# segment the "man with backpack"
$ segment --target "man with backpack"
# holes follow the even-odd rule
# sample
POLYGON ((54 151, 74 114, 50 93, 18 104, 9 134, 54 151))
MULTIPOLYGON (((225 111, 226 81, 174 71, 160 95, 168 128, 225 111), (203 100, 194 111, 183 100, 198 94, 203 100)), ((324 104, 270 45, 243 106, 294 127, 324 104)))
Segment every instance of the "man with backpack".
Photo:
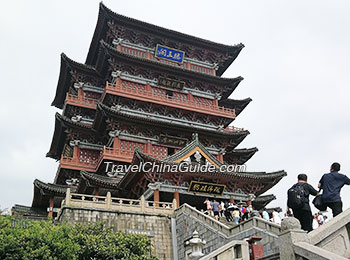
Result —
POLYGON ((301 227, 304 230, 309 232, 313 230, 312 225, 313 218, 311 210, 309 203, 309 196, 310 194, 314 196, 318 195, 318 191, 311 186, 311 185, 307 183, 307 174, 298 174, 298 182, 291 187, 288 191, 288 195, 287 206, 293 210, 294 217, 300 221, 301 227))

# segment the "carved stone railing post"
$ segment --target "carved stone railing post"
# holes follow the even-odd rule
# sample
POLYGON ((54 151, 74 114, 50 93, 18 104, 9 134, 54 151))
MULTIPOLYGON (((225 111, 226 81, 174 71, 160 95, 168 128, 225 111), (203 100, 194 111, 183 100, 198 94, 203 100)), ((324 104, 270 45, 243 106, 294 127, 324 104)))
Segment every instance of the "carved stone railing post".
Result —
POLYGON ((283 260, 295 260, 297 259, 294 251, 294 244, 298 242, 309 242, 309 239, 306 231, 302 230, 301 227, 299 220, 293 217, 286 217, 288 218, 284 218, 281 224, 281 232, 279 236, 278 240, 280 255, 280 259, 283 260))
POLYGON ((145 212, 146 204, 145 197, 142 195, 140 200, 141 212, 144 213, 145 212))
POLYGON ((174 198, 172 202, 172 206, 173 210, 176 210, 178 206, 177 204, 177 200, 174 198))
POLYGON ((69 205, 71 201, 71 193, 70 188, 67 188, 65 202, 66 205, 69 205))
POLYGON ((112 200, 111 197, 111 193, 109 192, 107 192, 106 201, 106 207, 107 209, 111 209, 112 200))

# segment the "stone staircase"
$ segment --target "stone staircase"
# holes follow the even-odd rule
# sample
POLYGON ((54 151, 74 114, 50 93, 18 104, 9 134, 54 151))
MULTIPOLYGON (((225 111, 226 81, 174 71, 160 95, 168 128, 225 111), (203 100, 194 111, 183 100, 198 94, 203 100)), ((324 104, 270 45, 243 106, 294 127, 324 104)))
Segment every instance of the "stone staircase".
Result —
POLYGON ((350 258, 350 209, 347 209, 346 211, 340 214, 315 230, 308 233, 300 229, 300 224, 298 220, 294 218, 287 218, 282 221, 282 229, 278 240, 280 255, 280 259, 286 259, 291 260, 304 259, 341 260, 350 258))
POLYGON ((273 254, 278 252, 278 247, 275 242, 280 232, 280 226, 257 217, 254 217, 237 225, 232 222, 228 222, 223 218, 219 221, 215 220, 215 218, 208 216, 187 204, 184 204, 175 211, 176 233, 178 252, 178 260, 186 259, 186 252, 189 249, 184 245, 184 241, 190 239, 194 231, 197 230, 201 238, 206 241, 206 243, 203 248, 203 253, 208 254, 233 240, 243 240, 251 237, 252 236, 259 236, 263 239, 258 243, 263 245, 265 254, 273 254))

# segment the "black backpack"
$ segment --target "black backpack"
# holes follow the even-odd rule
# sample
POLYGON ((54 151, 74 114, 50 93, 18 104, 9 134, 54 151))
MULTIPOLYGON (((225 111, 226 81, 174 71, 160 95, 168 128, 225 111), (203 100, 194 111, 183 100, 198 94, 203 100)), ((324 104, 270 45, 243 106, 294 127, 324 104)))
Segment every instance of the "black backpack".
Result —
POLYGON ((296 209, 302 208, 304 206, 306 199, 306 194, 304 189, 302 185, 298 184, 294 184, 290 189, 289 188, 287 194, 288 196, 287 205, 289 208, 296 209))

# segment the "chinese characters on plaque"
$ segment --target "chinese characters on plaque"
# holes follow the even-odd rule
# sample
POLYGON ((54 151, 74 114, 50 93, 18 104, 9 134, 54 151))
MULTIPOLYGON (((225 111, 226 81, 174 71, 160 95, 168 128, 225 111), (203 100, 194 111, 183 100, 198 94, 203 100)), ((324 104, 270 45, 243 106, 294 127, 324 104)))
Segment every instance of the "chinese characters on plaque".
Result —
POLYGON ((159 137, 159 143, 162 144, 169 145, 180 146, 184 146, 186 144, 187 140, 188 139, 182 138, 166 135, 160 134, 159 137))
POLYGON ((158 85, 162 87, 170 88, 178 90, 182 90, 184 88, 185 84, 185 82, 177 80, 167 78, 160 76, 158 79, 158 85))
POLYGON ((161 45, 157 44, 156 46, 155 53, 155 57, 156 57, 168 60, 179 63, 183 63, 185 52, 180 50, 175 49, 161 45))
POLYGON ((225 189, 226 185, 220 184, 207 183, 205 182, 191 181, 190 185, 188 189, 188 192, 202 193, 212 195, 222 195, 225 189))

